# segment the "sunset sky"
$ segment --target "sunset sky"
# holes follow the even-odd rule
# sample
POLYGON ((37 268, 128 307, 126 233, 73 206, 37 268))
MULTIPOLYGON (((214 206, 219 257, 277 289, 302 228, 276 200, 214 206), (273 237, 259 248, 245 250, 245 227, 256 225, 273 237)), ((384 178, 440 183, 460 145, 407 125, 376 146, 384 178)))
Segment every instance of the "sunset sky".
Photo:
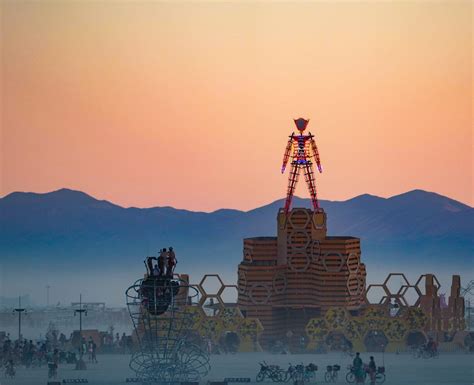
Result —
MULTIPOLYGON (((472 2, 447 1, 443 2, 293 2, 119 2, 1 1, 1 134, 0 195, 16 191, 46 192, 64 187, 81 190, 124 206, 165 206, 208 211, 224 207, 250 209, 285 196, 288 175, 279 174, 287 136, 295 129, 291 118, 310 117, 309 130, 316 136, 325 173, 316 176, 320 199, 342 200, 364 193, 387 197, 417 188, 433 191, 473 205, 472 78, 472 2)), ((296 195, 308 196, 303 177, 296 195)))

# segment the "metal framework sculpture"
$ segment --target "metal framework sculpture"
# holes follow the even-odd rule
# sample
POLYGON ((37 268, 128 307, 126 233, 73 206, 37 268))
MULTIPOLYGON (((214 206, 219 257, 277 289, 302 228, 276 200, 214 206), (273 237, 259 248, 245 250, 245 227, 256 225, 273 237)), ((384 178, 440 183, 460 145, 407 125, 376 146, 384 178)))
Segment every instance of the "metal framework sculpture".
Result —
POLYGON ((313 206, 315 211, 320 211, 318 200, 314 175, 311 158, 313 158, 316 162, 319 172, 323 173, 317 146, 313 136, 310 131, 308 135, 303 135, 309 121, 303 118, 299 118, 294 120, 296 126, 300 134, 298 135, 290 134, 285 152, 281 171, 283 174, 290 157, 292 158, 288 185, 287 196, 284 209, 287 214, 290 208, 295 188, 299 178, 300 170, 303 169, 305 178, 310 194, 313 206))
POLYGON ((172 278, 168 277, 148 277, 138 280, 126 290, 127 305, 135 328, 135 334, 139 344, 139 352, 133 354, 130 363, 130 367, 141 381, 167 383, 185 381, 197 381, 210 371, 209 354, 199 346, 190 342, 190 332, 194 323, 194 314, 191 310, 199 292, 187 282, 176 275, 172 278))

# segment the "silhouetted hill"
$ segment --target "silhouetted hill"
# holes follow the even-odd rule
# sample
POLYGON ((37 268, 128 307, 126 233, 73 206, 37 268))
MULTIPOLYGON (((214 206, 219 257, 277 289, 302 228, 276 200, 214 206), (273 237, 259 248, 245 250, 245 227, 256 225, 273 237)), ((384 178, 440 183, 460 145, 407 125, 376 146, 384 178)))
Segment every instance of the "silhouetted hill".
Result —
MULTIPOLYGON (((242 237, 275 235, 277 210, 284 204, 282 200, 246 212, 226 209, 208 213, 175 209, 170 207, 136 208, 124 208, 107 201, 100 201, 82 192, 64 189, 44 194, 15 192, 0 199, 0 253, 3 266, 12 267, 18 264, 69 270, 84 267, 124 269, 136 263, 141 265, 145 255, 154 254, 160 248, 173 245, 178 252, 181 269, 192 270, 198 266, 203 271, 234 271, 241 258, 242 237)), ((350 235, 362 237, 364 262, 377 264, 393 262, 393 258, 400 262, 439 264, 454 262, 460 266, 469 265, 473 258, 474 209, 459 202, 437 194, 420 190, 415 190, 386 199, 366 194, 344 201, 320 201, 328 215, 329 233, 335 235, 350 235)), ((295 198, 293 207, 309 207, 310 200, 295 198)))

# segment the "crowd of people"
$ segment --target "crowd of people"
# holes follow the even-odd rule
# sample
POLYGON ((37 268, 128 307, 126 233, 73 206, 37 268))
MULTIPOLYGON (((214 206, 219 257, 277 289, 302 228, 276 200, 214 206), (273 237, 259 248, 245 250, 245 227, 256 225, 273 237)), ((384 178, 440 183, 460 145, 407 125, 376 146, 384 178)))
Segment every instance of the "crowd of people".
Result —
POLYGON ((130 353, 133 349, 133 342, 132 337, 124 333, 121 335, 112 331, 98 333, 100 340, 95 339, 90 336, 87 338, 80 335, 77 331, 72 333, 69 339, 62 333, 53 330, 48 332, 45 338, 41 338, 36 340, 30 339, 11 339, 9 334, 0 335, 0 368, 3 368, 4 374, 8 377, 15 377, 16 369, 20 366, 27 368, 36 368, 44 366, 48 368, 50 377, 55 377, 58 368, 60 364, 70 364, 77 365, 79 360, 86 360, 92 364, 98 363, 97 354, 100 346, 100 351, 106 353, 130 353))
POLYGON ((0 354, 0 362, 5 368, 5 375, 11 377, 15 377, 16 367, 21 365, 27 368, 34 367, 40 367, 47 364, 50 368, 57 369, 60 362, 70 362, 76 360, 75 354, 60 349, 59 344, 53 345, 50 339, 35 342, 27 339, 12 341, 7 334, 2 343, 0 354))
POLYGON ((122 333, 122 336, 118 333, 113 334, 113 332, 109 332, 102 336, 101 352, 106 353, 112 353, 127 354, 132 352, 134 348, 134 344, 133 339, 131 335, 126 335, 126 333, 122 333))

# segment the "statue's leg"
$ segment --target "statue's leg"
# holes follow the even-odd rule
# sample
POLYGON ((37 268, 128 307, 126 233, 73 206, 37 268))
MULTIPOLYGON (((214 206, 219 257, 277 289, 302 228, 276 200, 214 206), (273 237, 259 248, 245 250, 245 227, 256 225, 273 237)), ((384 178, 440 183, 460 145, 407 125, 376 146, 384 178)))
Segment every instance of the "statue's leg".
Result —
POLYGON ((307 163, 304 167, 305 167, 304 172, 305 179, 308 186, 308 190, 309 190, 314 210, 319 212, 319 204, 317 198, 316 186, 315 181, 314 175, 313 168, 311 163, 307 163))
POLYGON ((289 209, 290 209, 291 203, 297 182, 298 182, 300 167, 299 169, 299 165, 291 163, 291 169, 289 175, 288 185, 287 196, 285 204, 285 213, 288 213, 289 209))

